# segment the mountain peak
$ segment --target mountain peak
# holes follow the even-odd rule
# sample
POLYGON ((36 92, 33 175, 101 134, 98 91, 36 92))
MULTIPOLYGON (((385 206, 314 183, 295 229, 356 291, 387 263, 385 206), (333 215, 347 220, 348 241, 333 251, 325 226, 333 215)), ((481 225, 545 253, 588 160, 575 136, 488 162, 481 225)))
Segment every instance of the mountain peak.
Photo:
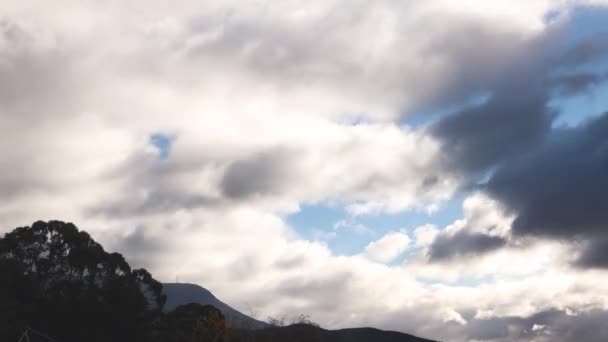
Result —
POLYGON ((163 286, 163 292, 167 297, 167 301, 165 305, 165 311, 170 311, 181 305, 192 303, 198 303, 202 305, 212 305, 219 309, 225 315, 228 326, 233 328, 250 329, 261 329, 269 326, 267 323, 255 319, 242 313, 219 300, 208 290, 196 284, 184 283, 165 283, 163 286))

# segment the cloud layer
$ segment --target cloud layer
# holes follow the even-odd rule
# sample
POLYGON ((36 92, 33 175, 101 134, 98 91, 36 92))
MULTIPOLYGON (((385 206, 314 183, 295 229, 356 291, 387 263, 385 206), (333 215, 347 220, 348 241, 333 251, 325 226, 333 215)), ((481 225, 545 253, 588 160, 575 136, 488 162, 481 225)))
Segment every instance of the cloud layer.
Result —
MULTIPOLYGON (((134 265, 145 266, 162 280, 180 279, 201 284, 235 306, 277 316, 305 313, 326 327, 372 325, 445 340, 556 341, 605 339, 608 334, 598 326, 608 307, 606 236, 607 114, 594 113, 579 127, 555 126, 560 110, 551 104, 555 98, 584 93, 606 81, 606 70, 597 69, 606 60, 605 33, 594 33, 564 47, 572 13, 583 1, 429 1, 425 2, 363 1, 255 2, 225 1, 185 2, 145 1, 90 3, 65 0, 52 3, 5 1, 0 6, 0 215, 3 231, 41 219, 69 219, 110 248, 124 253, 134 265), (288 217, 308 205, 343 209, 346 217, 324 230, 341 240, 351 228, 372 231, 360 252, 340 256, 324 242, 307 240, 299 228, 288 225, 288 217), (427 213, 429 225, 419 227, 399 225, 384 234, 356 221, 362 217, 382 217, 407 213, 427 213), (434 226, 435 213, 458 194, 465 194, 462 217, 443 227, 434 226)), ((603 1, 585 1, 602 7, 603 1)))

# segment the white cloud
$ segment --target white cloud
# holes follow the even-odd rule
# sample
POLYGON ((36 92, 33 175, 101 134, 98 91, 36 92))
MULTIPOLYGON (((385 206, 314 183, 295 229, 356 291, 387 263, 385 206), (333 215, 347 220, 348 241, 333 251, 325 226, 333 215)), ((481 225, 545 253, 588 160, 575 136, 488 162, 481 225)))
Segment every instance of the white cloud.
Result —
POLYGON ((353 219, 341 219, 333 224, 333 229, 336 231, 344 230, 353 232, 357 234, 374 236, 375 234, 374 230, 367 226, 358 222, 353 219))
POLYGON ((567 263, 568 246, 558 242, 536 241, 511 241, 510 227, 513 220, 513 216, 505 212, 499 203, 480 193, 474 193, 465 199, 463 203, 463 211, 464 217, 456 220, 442 229, 429 225, 420 226, 414 230, 415 241, 419 251, 406 261, 406 267, 418 276, 444 282, 456 282, 468 279, 473 279, 478 282, 486 278, 520 278, 541 273, 547 269, 560 268, 567 263), (483 234, 483 236, 504 238, 507 244, 499 248, 483 250, 480 254, 462 255, 455 255, 439 262, 429 262, 429 254, 433 244, 439 238, 449 238, 463 232, 470 234, 483 234))
MULTIPOLYGON (((541 20, 549 2, 476 1, 458 2, 331 1, 283 2, 268 5, 238 1, 129 1, 84 2, 66 1, 3 1, 0 5, 0 185, 0 219, 3 231, 41 219, 71 220, 113 250, 123 252, 135 266, 146 266, 161 280, 181 279, 202 284, 238 307, 251 306, 269 315, 303 311, 327 327, 374 325, 440 338, 466 339, 466 331, 451 331, 447 321, 466 327, 469 313, 480 309, 493 316, 529 313, 554 306, 575 308, 608 307, 602 273, 576 273, 555 264, 565 246, 540 244, 527 248, 510 248, 459 266, 429 265, 424 256, 399 266, 383 265, 397 258, 411 243, 405 232, 393 232, 369 244, 364 254, 349 257, 335 256, 323 241, 305 241, 285 221, 285 216, 312 202, 343 206, 354 216, 433 208, 451 196, 462 180, 440 166, 440 146, 425 132, 399 124, 403 114, 464 100, 494 81, 545 27, 541 20), (168 159, 161 160, 148 139, 154 132, 175 136, 168 159), (494 280, 471 288, 448 283, 472 277, 492 276, 494 280), (417 277, 445 280, 443 285, 420 281, 417 277), (236 181, 240 191, 227 191, 227 181, 236 181), (486 55, 471 54, 483 45, 486 55)), ((489 200, 474 196, 465 202, 465 217, 440 232, 431 226, 415 229, 415 246, 424 251, 440 233, 469 228, 506 236, 509 219, 489 200)), ((338 227, 368 232, 374 229, 347 220, 338 227)), ((331 232, 319 240, 333 239, 331 232)))
POLYGON ((327 231, 319 229, 313 229, 312 234, 313 240, 318 241, 329 241, 334 239, 338 236, 336 231, 327 231))
POLYGON ((386 263, 392 261, 404 253, 410 243, 410 238, 405 232, 390 232, 381 238, 368 244, 365 249, 365 255, 372 260, 386 263))
POLYGON ((545 325, 535 324, 534 324, 532 328, 532 331, 537 331, 544 330, 546 326, 545 325))
POLYGON ((431 224, 427 224, 416 228, 414 231, 416 246, 421 247, 427 247, 432 244, 436 237, 440 231, 438 228, 431 224))

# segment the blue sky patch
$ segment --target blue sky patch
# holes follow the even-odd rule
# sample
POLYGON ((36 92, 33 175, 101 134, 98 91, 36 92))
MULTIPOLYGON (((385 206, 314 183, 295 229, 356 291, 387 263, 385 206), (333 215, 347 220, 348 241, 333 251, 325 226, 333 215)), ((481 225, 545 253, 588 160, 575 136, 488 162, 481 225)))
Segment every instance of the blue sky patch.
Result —
POLYGON ((159 152, 159 157, 162 159, 166 159, 169 157, 171 148, 174 138, 165 134, 155 133, 150 136, 150 142, 153 146, 157 148, 159 152))
POLYGON ((287 222, 303 237, 310 240, 319 240, 323 237, 329 237, 325 241, 335 255, 352 255, 361 253, 370 242, 378 239, 392 231, 398 231, 402 229, 412 237, 414 228, 431 223, 442 228, 463 217, 462 203, 467 194, 463 192, 457 194, 451 199, 442 204, 439 210, 430 214, 421 210, 409 210, 394 214, 387 214, 365 215, 354 217, 350 215, 341 207, 334 207, 322 204, 304 205, 300 211, 287 217, 287 222))

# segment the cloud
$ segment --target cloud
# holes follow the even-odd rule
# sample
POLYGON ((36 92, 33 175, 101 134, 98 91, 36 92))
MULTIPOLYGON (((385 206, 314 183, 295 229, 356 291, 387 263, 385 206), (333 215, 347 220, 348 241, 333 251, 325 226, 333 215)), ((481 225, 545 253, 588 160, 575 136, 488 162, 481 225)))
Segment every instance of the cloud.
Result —
POLYGON ((402 232, 389 232, 381 238, 368 244, 365 248, 365 256, 373 260, 385 263, 391 262, 404 253, 408 247, 411 241, 408 235, 402 232))
POLYGON ((479 340, 506 341, 570 341, 574 340, 593 341, 602 341, 608 337, 608 332, 601 322, 608 317, 608 312, 603 310, 593 310, 576 313, 566 310, 550 309, 524 317, 508 317, 496 319, 482 319, 474 321, 467 328, 472 338, 479 340))
POLYGON ((604 204, 607 200, 605 196, 608 185, 603 176, 606 170, 606 138, 608 134, 608 114, 604 114, 576 127, 556 130, 543 146, 530 152, 518 160, 499 169, 485 187, 489 193, 517 214, 512 229, 514 234, 540 236, 564 239, 600 240, 606 237, 605 228, 608 221, 604 204))
POLYGON ((470 233, 461 231, 451 235, 439 235, 433 242, 429 250, 429 257, 431 261, 448 261, 463 257, 470 257, 489 252, 502 247, 506 244, 506 240, 502 237, 486 235, 479 233, 470 233))
POLYGON ((445 283, 471 282, 476 283, 509 278, 526 278, 548 269, 559 268, 568 263, 572 255, 572 246, 558 242, 518 237, 511 235, 511 227, 514 217, 497 201, 482 192, 470 194, 463 202, 463 217, 442 228, 428 224, 414 229, 414 235, 416 240, 415 247, 404 262, 404 266, 419 277, 445 283))
POLYGON ((608 247, 608 240, 601 238, 596 238, 593 240, 583 244, 584 246, 578 258, 575 263, 578 266, 584 268, 608 268, 608 254, 605 249, 608 247))
POLYGON ((525 56, 518 56, 508 73, 502 77, 498 83, 486 89, 489 93, 488 98, 479 104, 470 106, 443 117, 429 127, 430 132, 440 141, 449 166, 459 169, 468 174, 481 173, 513 158, 540 144, 549 132, 555 114, 547 105, 549 94, 546 82, 550 68, 553 53, 557 52, 557 46, 549 33, 543 39, 530 42, 525 56))
POLYGON ((568 50, 560 57, 559 64, 565 67, 575 67, 603 60, 608 53, 608 43, 605 42, 608 37, 608 32, 597 32, 583 38, 583 39, 576 43, 576 45, 568 50))
MULTIPOLYGON (((551 128, 557 112, 548 106, 552 87, 563 95, 581 92, 604 79, 604 72, 572 73, 556 77, 550 76, 566 67, 564 60, 574 61, 577 66, 598 60, 602 56, 601 42, 596 47, 592 42, 599 41, 600 33, 589 37, 582 43, 554 56, 549 51, 558 52, 547 45, 538 50, 531 49, 529 57, 520 66, 527 70, 525 83, 516 73, 505 79, 499 88, 492 93, 487 101, 444 117, 430 126, 430 132, 442 142, 442 148, 448 164, 466 173, 472 183, 488 181, 479 187, 501 203, 516 216, 513 226, 513 234, 520 236, 531 236, 579 240, 583 242, 576 246, 585 247, 585 241, 606 239, 602 230, 605 225, 601 207, 604 186, 600 174, 603 169, 603 141, 606 113, 590 120, 577 128, 551 128)), ((590 250, 582 253, 580 265, 589 264, 600 265, 597 251, 590 250)), ((466 240, 474 241, 482 248, 501 245, 498 240, 478 238, 458 239, 463 245, 466 240)), ((439 254, 450 246, 457 248, 446 240, 444 247, 437 250, 439 254)))
POLYGON ((430 246, 440 232, 438 228, 430 224, 418 227, 414 230, 415 239, 417 247, 426 247, 430 246))
POLYGON ((168 252, 164 243, 163 240, 156 235, 151 233, 146 227, 138 226, 130 231, 127 230, 124 235, 114 238, 114 241, 110 242, 112 247, 122 251, 128 251, 129 258, 128 262, 132 265, 138 265, 147 268, 154 265, 156 261, 155 255, 161 255, 168 252))
POLYGON ((367 226, 361 223, 357 222, 353 219, 343 219, 338 221, 333 224, 333 229, 336 231, 344 230, 347 231, 351 231, 357 234, 374 236, 375 234, 374 230, 367 226))
POLYGON ((221 185, 224 194, 231 198, 244 198, 258 194, 270 194, 283 191, 292 184, 288 177, 293 175, 294 169, 289 167, 294 164, 294 160, 289 160, 290 156, 287 152, 274 151, 256 155, 246 160, 240 160, 231 164, 224 173, 221 185))
POLYGON ((565 96, 571 96, 587 92, 593 87, 598 85, 608 79, 608 75, 604 74, 605 75, 594 73, 578 73, 580 74, 569 75, 558 77, 555 81, 555 87, 560 95, 565 96))
POLYGON ((480 103, 470 105, 442 117, 429 126, 429 132, 441 142, 447 165, 474 176, 473 181, 485 172, 509 163, 514 159, 542 145, 549 137, 553 123, 559 112, 548 104, 555 96, 571 96, 583 92, 605 80, 605 73, 601 68, 590 71, 581 71, 576 69, 586 64, 601 61, 604 54, 603 44, 605 32, 590 34, 574 45, 565 47, 560 42, 561 31, 559 25, 549 28, 544 35, 525 42, 527 48, 520 54, 513 57, 513 62, 495 83, 487 83, 485 90, 485 99, 480 103))
MULTIPOLYGON (((271 316, 302 311, 329 328, 364 325, 403 330, 435 338, 458 341, 472 340, 476 311, 490 312, 483 319, 529 316, 555 306, 576 311, 607 305, 602 272, 565 268, 560 257, 571 247, 543 241, 524 247, 506 245, 460 264, 428 263, 427 251, 444 235, 510 237, 512 215, 527 217, 555 183, 552 176, 569 180, 557 168, 570 165, 562 156, 571 149, 583 165, 603 166, 602 118, 582 128, 557 132, 567 138, 563 143, 553 143, 546 106, 547 90, 542 85, 546 70, 542 63, 565 22, 548 25, 542 20, 546 11, 563 5, 541 1, 438 1, 421 2, 313 1, 305 3, 244 4, 240 1, 168 2, 151 1, 88 3, 2 1, 0 32, 0 215, 3 231, 40 219, 56 218, 73 221, 110 249, 124 253, 134 266, 145 266, 161 280, 181 279, 203 285, 238 308, 249 305, 271 316), (404 232, 396 232, 369 244, 368 255, 336 256, 323 241, 307 241, 285 222, 287 215, 310 203, 344 208, 352 215, 379 215, 439 207, 469 180, 470 173, 505 163, 510 164, 496 171, 484 190, 506 206, 508 214, 488 198, 473 196, 465 201, 465 216, 439 231, 435 227, 417 228, 413 247, 404 232), (402 122, 411 115, 466 103, 480 94, 490 94, 486 103, 459 110, 426 129, 411 128, 402 122), (404 264, 388 265, 369 259, 394 261, 405 247, 417 248, 404 264), (165 155, 151 136, 172 137, 165 155), (535 170, 544 172, 532 182, 527 175, 535 170), (518 161, 525 156, 535 161, 529 166, 518 161), (473 279, 471 287, 454 283, 473 279), (534 79, 528 84, 517 73, 534 79), (521 195, 526 185, 531 197, 521 195)), ((587 203, 593 228, 584 225, 572 231, 588 240, 603 217, 591 201, 566 183, 558 186, 574 197, 552 196, 567 202, 587 203)), ((562 64, 599 60, 604 52, 582 47, 562 64)), ((596 168, 596 173, 577 172, 571 181, 590 187, 587 179, 604 169, 596 168)), ((552 329, 569 328, 567 319, 535 323, 552 329)), ((503 336, 504 324, 487 324, 487 336, 503 336)), ((602 259, 580 255, 583 263, 602 259)), ((542 235, 553 237, 558 225, 542 235)), ((579 213, 572 208, 554 215, 579 213)), ((601 177, 592 190, 602 189, 601 177)))

